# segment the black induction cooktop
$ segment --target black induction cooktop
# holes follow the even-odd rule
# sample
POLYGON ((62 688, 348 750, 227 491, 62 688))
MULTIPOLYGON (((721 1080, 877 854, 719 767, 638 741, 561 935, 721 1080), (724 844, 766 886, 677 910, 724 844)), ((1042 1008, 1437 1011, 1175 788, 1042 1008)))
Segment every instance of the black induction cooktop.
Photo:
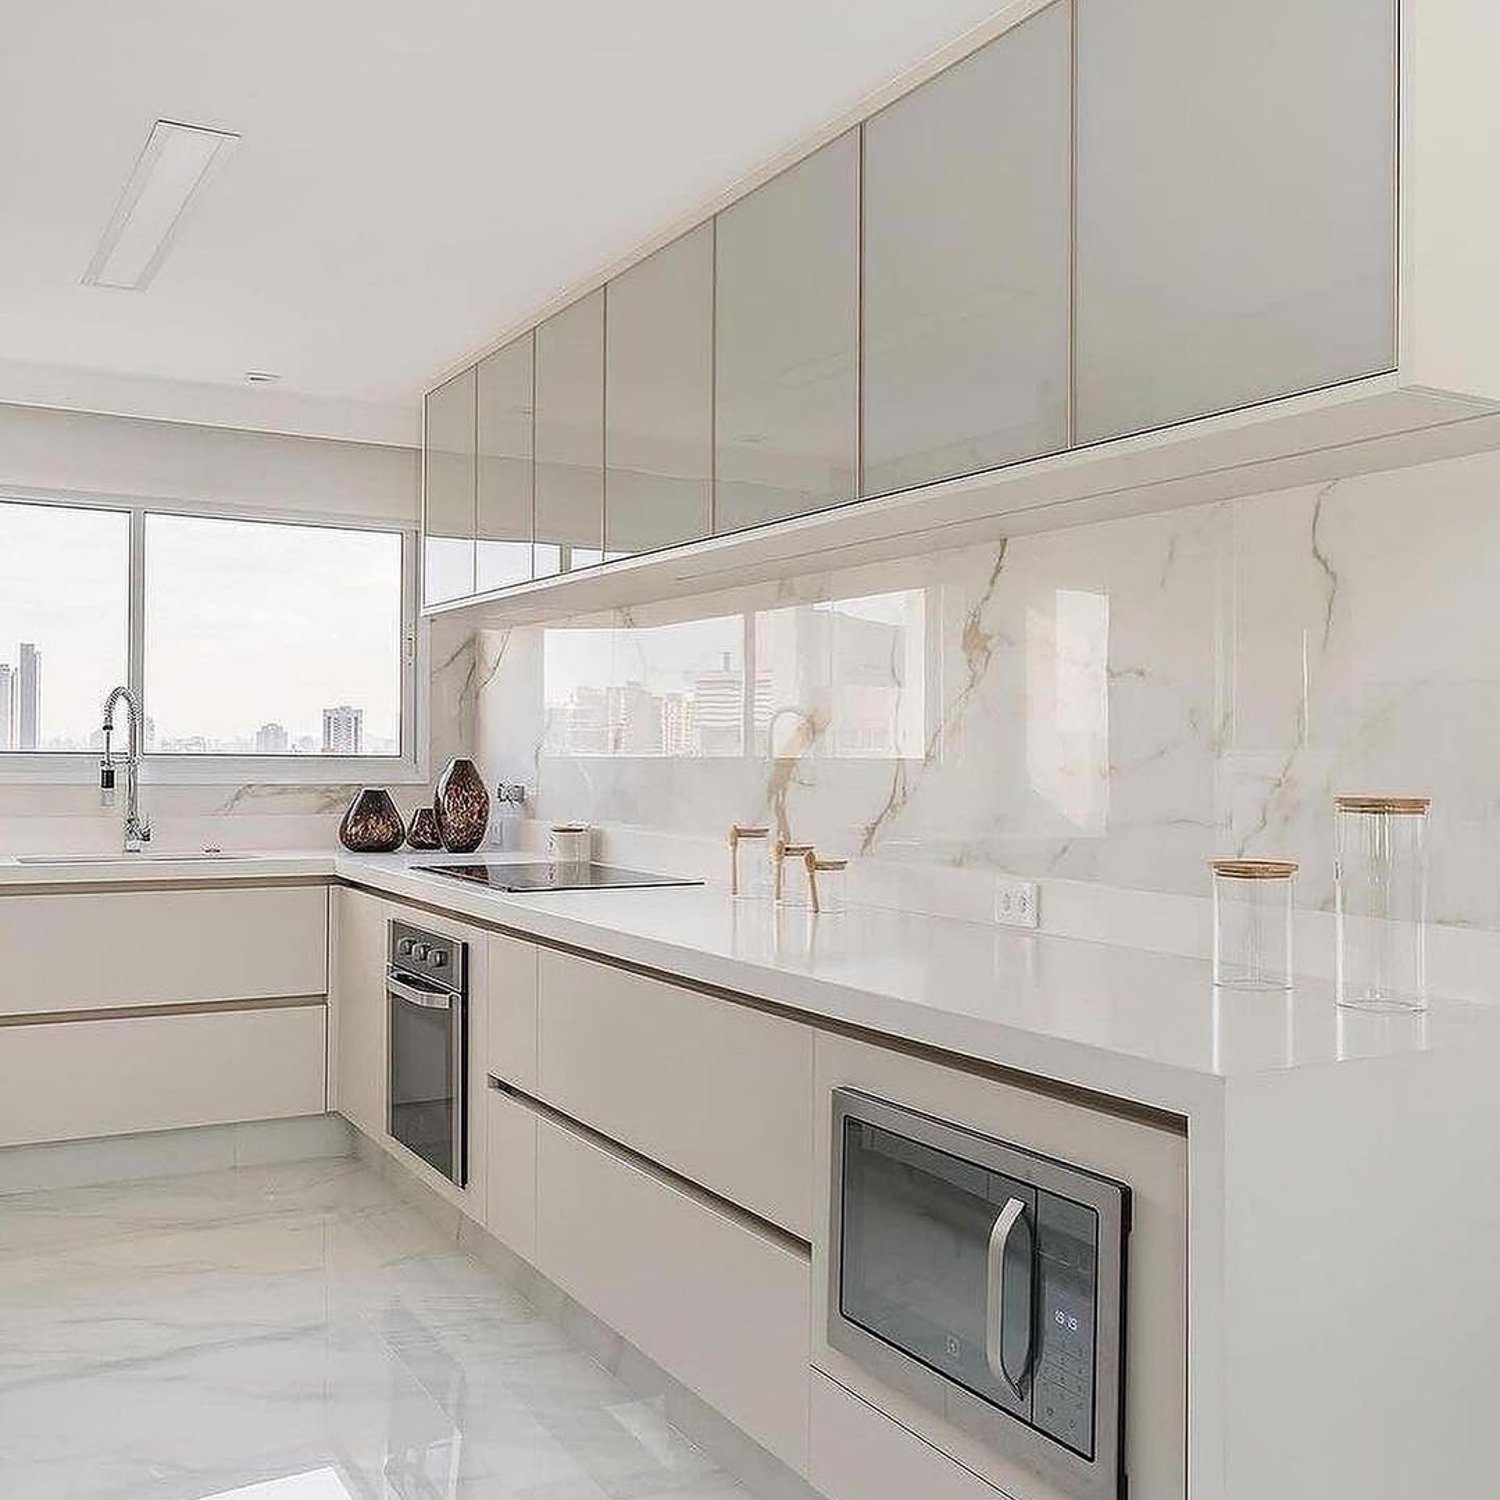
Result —
POLYGON ((592 863, 485 862, 473 864, 434 865, 415 866, 417 870, 486 886, 493 889, 512 893, 702 885, 703 881, 673 877, 592 863))

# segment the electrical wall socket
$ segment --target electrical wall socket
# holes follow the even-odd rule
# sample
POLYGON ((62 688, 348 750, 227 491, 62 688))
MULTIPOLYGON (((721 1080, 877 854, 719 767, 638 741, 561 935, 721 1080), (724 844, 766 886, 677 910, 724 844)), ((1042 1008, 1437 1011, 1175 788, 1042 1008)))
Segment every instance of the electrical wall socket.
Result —
POLYGON ((996 883, 995 919, 998 924, 1035 930, 1039 924, 1039 900, 1037 883, 1033 881, 1000 877, 996 883))

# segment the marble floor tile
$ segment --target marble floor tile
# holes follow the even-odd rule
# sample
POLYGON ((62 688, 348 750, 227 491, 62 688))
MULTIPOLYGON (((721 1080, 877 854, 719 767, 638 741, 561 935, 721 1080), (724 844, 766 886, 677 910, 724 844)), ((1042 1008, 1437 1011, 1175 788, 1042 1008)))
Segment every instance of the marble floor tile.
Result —
POLYGON ((632 1393, 361 1164, 345 1159, 227 1170, 198 1176, 10 1196, 0 1204, 0 1492, 32 1500, 745 1500, 746 1493, 669 1425, 657 1405, 632 1393))

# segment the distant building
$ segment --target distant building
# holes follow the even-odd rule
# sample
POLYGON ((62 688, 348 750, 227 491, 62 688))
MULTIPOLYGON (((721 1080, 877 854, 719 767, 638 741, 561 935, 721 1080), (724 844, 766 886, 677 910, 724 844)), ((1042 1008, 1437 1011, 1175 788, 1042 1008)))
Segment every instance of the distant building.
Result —
POLYGON ((14 669, 8 664, 0 663, 0 752, 15 749, 16 677, 14 669))
POLYGON ((744 722, 745 684, 743 670, 731 666, 730 654, 722 654, 721 669, 697 675, 693 689, 693 714, 698 753, 704 756, 731 756, 744 754, 744 722))
POLYGON ((323 709, 323 729, 322 750, 323 754, 348 755, 362 753, 363 731, 362 726, 363 710, 347 705, 323 709))
POLYGON ((674 691, 661 700, 661 732, 662 754, 671 757, 683 757, 696 755, 697 751, 694 727, 693 699, 674 691))
MULTIPOLYGON (((262 755, 285 754, 289 748, 289 733, 285 726, 278 723, 267 723, 258 730, 255 737, 255 752, 262 755)), ((325 715, 325 734, 326 732, 326 713, 325 715)))
POLYGON ((608 689, 608 716, 611 727, 611 754, 654 756, 662 753, 662 700, 639 683, 632 682, 608 689))
POLYGON ((16 677, 16 698, 14 738, 14 748, 21 751, 36 750, 40 742, 41 712, 41 653, 33 643, 22 642, 19 647, 19 656, 16 677))

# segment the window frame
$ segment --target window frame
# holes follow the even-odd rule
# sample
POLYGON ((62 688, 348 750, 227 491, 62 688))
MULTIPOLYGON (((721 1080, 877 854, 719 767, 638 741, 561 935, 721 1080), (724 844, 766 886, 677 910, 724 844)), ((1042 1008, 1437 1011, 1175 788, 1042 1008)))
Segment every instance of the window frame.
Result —
MULTIPOLYGON (((418 611, 420 551, 417 522, 299 511, 283 513, 224 505, 204 505, 127 496, 49 492, 0 486, 0 502, 115 512, 129 517, 127 613, 127 684, 145 704, 145 638, 146 518, 151 515, 395 534, 401 538, 401 750, 396 756, 360 756, 144 753, 141 760, 142 785, 265 785, 316 786, 358 784, 417 785, 428 778, 428 695, 418 685, 426 681, 427 637, 418 611)), ((96 784, 99 756, 89 752, 7 752, 0 752, 0 783, 96 784)))

